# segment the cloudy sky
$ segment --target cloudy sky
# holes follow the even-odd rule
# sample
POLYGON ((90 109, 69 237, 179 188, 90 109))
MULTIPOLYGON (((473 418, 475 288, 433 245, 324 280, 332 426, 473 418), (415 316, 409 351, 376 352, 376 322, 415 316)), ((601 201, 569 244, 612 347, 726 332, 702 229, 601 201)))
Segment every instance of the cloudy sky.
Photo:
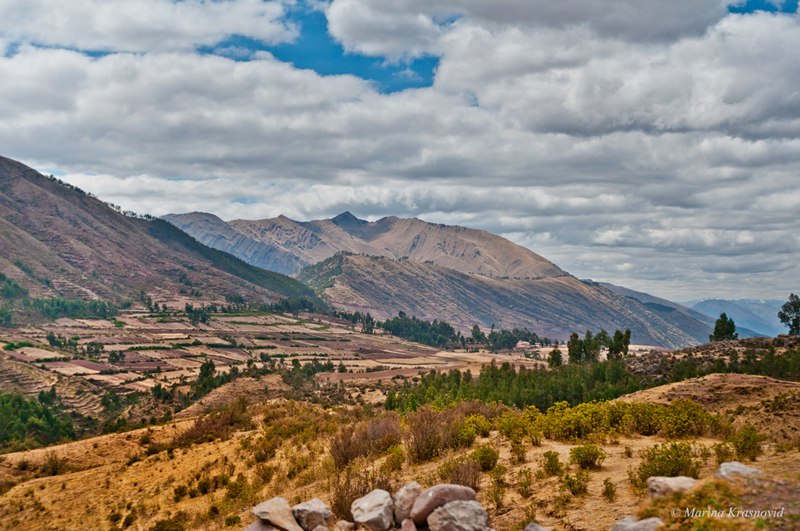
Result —
POLYGON ((328 217, 347 210, 370 220, 386 215, 417 216, 430 221, 471 226, 506 235, 583 278, 609 281, 679 300, 706 297, 783 298, 800 288, 800 20, 797 1, 655 0, 577 1, 487 0, 227 0, 0 0, 0 153, 67 180, 111 202, 142 213, 210 211, 226 219, 289 216, 300 220, 328 217))

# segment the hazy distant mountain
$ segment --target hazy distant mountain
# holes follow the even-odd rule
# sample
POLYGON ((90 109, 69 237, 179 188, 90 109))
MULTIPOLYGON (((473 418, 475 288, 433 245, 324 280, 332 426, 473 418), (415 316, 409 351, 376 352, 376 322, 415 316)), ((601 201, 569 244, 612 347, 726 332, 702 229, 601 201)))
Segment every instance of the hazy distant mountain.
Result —
POLYGON ((298 273, 298 278, 314 288, 336 306, 353 311, 367 311, 384 319, 401 311, 427 319, 444 319, 462 328, 478 324, 484 327, 525 327, 556 339, 563 339, 573 331, 631 328, 635 342, 674 347, 694 344, 707 340, 710 328, 702 315, 665 315, 634 299, 618 295, 600 285, 582 282, 539 255, 506 239, 485 231, 430 223, 417 219, 387 217, 368 223, 346 212, 328 220, 298 222, 285 217, 254 221, 237 220, 225 222, 210 214, 198 213, 164 216, 167 220, 209 245, 231 253, 251 263, 289 273, 298 273))
POLYGON ((780 321, 776 315, 785 301, 775 300, 759 300, 745 299, 735 300, 709 299, 691 302, 692 308, 714 319, 718 318, 721 313, 726 313, 728 317, 733 319, 738 328, 743 327, 759 334, 771 337, 786 333, 787 329, 780 321))
POLYGON ((116 301, 135 298, 140 290, 168 294, 190 289, 202 291, 205 297, 223 299, 227 295, 243 295, 252 299, 267 301, 290 295, 314 296, 312 291, 292 278, 252 266, 234 257, 203 245, 172 225, 160 219, 146 220, 123 215, 99 200, 75 188, 46 177, 18 162, 0 156, 0 262, 0 272, 26 288, 30 297, 54 297, 116 301))
POLYGON ((169 221, 207 245, 229 252, 253 264, 289 274, 296 273, 305 266, 317 263, 342 251, 373 256, 383 256, 394 259, 407 258, 421 262, 429 262, 458 271, 495 277, 536 278, 559 276, 567 274, 544 258, 499 236, 480 230, 430 223, 413 218, 386 217, 374 222, 367 222, 345 212, 329 220, 298 222, 283 216, 277 218, 253 221, 237 220, 226 223, 211 214, 197 213, 163 216, 169 221))

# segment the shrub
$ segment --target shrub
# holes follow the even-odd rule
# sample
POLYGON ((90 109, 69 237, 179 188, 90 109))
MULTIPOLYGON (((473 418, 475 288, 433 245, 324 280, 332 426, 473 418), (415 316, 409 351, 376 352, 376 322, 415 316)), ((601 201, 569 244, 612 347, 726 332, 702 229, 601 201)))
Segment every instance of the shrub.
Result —
POLYGON ((499 459, 499 452, 488 444, 485 444, 480 446, 472 452, 471 457, 479 466, 481 471, 487 472, 495 468, 499 459))
POLYGON ((581 446, 575 447, 570 450, 570 463, 578 465, 581 469, 595 469, 600 467, 606 456, 605 451, 601 448, 594 444, 589 444, 581 446))
POLYGON ((41 475, 46 476, 56 476, 65 473, 68 469, 68 467, 66 459, 58 456, 54 451, 49 451, 45 454, 45 458, 40 468, 41 475))
POLYGON ((406 458, 406 454, 402 446, 398 445, 388 448, 387 456, 382 466, 382 470, 385 472, 396 472, 401 470, 406 458))
POLYGON ((742 460, 756 460, 757 456, 762 452, 761 447, 761 442, 763 438, 752 425, 747 424, 730 437, 730 441, 735 449, 737 459, 742 460))
POLYGON ((459 458, 443 462, 437 469, 437 474, 440 480, 446 483, 457 484, 467 486, 477 491, 479 489, 480 475, 481 470, 477 462, 472 459, 466 458, 459 458))
POLYGON ((722 442, 724 443, 716 443, 713 448, 716 458, 717 465, 734 460, 734 450, 729 444, 722 442))
POLYGON ((188 492, 188 487, 185 485, 180 485, 174 489, 173 498, 175 502, 179 502, 183 498, 187 496, 188 492))
POLYGON ((603 495, 609 502, 613 502, 616 497, 616 488, 613 482, 609 478, 605 478, 603 484, 603 495))
POLYGON ((516 481, 517 489, 519 493, 522 497, 527 498, 532 495, 532 475, 530 469, 526 468, 522 468, 517 472, 516 481))
POLYGON ((240 526, 241 524, 241 518, 237 515, 230 515, 225 518, 224 525, 227 527, 240 526))
POLYGON ((642 451, 642 460, 637 468, 629 470, 628 477, 635 492, 640 493, 645 490, 647 478, 654 476, 665 476, 669 477, 682 476, 698 477, 699 464, 692 456, 692 445, 686 442, 674 442, 655 445, 642 451))
POLYGON ((542 470, 545 477, 554 476, 559 476, 563 474, 563 466, 559 458, 559 454, 554 451, 548 451, 543 454, 542 470))
POLYGON ((442 436, 437 428, 441 425, 440 424, 437 413, 427 408, 423 408, 415 413, 407 415, 406 419, 408 427, 406 444, 408 453, 412 462, 416 463, 428 461, 438 456, 442 449, 442 436))
POLYGON ((512 459, 515 464, 522 464, 526 462, 526 449, 525 445, 521 442, 517 441, 512 441, 511 446, 511 451, 512 459))
POLYGON ((529 425, 524 415, 521 413, 514 411, 508 411, 497 419, 497 427, 500 433, 513 442, 520 442, 529 430, 529 425))
POLYGON ((690 437, 700 436, 709 431, 712 416, 707 413, 700 404, 686 399, 678 399, 673 401, 664 409, 660 419, 660 425, 659 434, 667 438, 690 437))
POLYGON ((352 502, 375 489, 382 489, 388 492, 394 492, 394 486, 388 477, 372 470, 368 470, 361 472, 354 471, 350 467, 329 480, 329 492, 331 503, 331 509, 337 517, 350 521, 354 521, 350 510, 352 502))
POLYGON ((630 446, 626 446, 624 449, 624 456, 627 458, 632 458, 633 456, 633 452, 631 447, 630 446))
POLYGON ((562 481, 562 486, 573 495, 578 495, 587 494, 589 478, 588 472, 579 469, 574 476, 567 474, 564 477, 562 481))
POLYGON ((466 427, 474 429, 476 435, 483 437, 488 437, 491 429, 491 422, 484 416, 480 414, 472 414, 474 415, 469 415, 463 420, 466 427))

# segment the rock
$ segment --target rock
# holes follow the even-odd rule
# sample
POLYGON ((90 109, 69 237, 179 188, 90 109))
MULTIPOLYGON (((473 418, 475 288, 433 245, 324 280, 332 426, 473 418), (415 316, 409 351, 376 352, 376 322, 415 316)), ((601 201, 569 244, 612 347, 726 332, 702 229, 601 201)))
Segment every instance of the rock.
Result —
POLYGON ((415 501, 422 491, 421 486, 416 482, 412 482, 405 485, 396 492, 393 497, 394 503, 394 512, 395 522, 402 522, 409 517, 412 508, 415 501))
POLYGON ((323 525, 319 525, 312 530, 310 531, 330 531, 329 528, 323 525))
POLYGON ((260 519, 283 531, 304 531, 297 523, 292 513, 292 510, 287 500, 281 497, 275 497, 260 504, 253 508, 252 512, 260 519))
POLYGON ((413 521, 409 518, 403 519, 400 527, 400 531, 417 531, 417 528, 413 521))
POLYGON ((639 520, 632 516, 626 516, 615 524, 612 529, 612 531, 655 531, 664 525, 662 519, 655 517, 639 520))
POLYGON ((416 525, 421 525, 425 524, 428 517, 435 509, 453 501, 473 501, 477 498, 474 490, 468 487, 452 484, 441 484, 429 488, 425 490, 418 496, 413 505, 411 510, 410 517, 416 525))
POLYGON ((484 531, 488 529, 488 515, 482 507, 477 501, 452 501, 436 509, 428 516, 427 520, 430 531, 484 531))
POLYGON ((344 520, 340 520, 334 524, 333 531, 355 531, 355 524, 344 520))
POLYGON ((529 522, 524 529, 524 531, 551 531, 551 528, 545 528, 534 522, 529 522))
POLYGON ((387 491, 380 489, 376 489, 365 496, 354 501, 351 505, 351 510, 355 523, 376 531, 385 531, 391 528, 393 524, 393 503, 391 495, 387 491))
POLYGON ((674 493, 681 493, 690 489, 696 484, 697 480, 687 476, 667 477, 655 476, 647 479, 648 494, 651 499, 674 493))
POLYGON ((257 519, 245 528, 244 531, 281 531, 270 524, 266 523, 259 519, 257 519))
POLYGON ((317 497, 306 502, 295 505, 292 509, 292 514, 300 526, 307 531, 311 531, 320 526, 326 526, 329 520, 333 517, 333 513, 325 503, 317 497))
POLYGON ((763 472, 755 468, 747 466, 737 461, 733 461, 731 462, 726 462, 721 464, 716 474, 718 477, 729 480, 734 478, 736 476, 747 477, 751 477, 759 475, 763 472))

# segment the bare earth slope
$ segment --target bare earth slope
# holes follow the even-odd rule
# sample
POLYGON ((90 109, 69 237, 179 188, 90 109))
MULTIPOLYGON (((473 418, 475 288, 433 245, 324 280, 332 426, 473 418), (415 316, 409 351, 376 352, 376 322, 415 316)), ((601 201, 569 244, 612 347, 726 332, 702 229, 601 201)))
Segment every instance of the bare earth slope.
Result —
POLYGON ((401 310, 424 319, 443 319, 461 328, 468 328, 475 324, 507 328, 526 327, 552 338, 564 339, 572 331, 630 328, 636 343, 674 347, 696 343, 693 338, 634 300, 621 298, 598 286, 585 283, 570 275, 538 279, 500 279, 463 273, 429 263, 352 255, 339 255, 304 270, 299 278, 322 293, 337 306, 352 311, 368 312, 383 318, 396 315, 401 310))
POLYGON ((162 220, 145 220, 123 215, 97 199, 74 188, 44 176, 20 163, 0 157, 0 256, 0 271, 27 289, 31 297, 61 297, 86 300, 99 298, 114 301, 134 297, 141 290, 159 289, 176 293, 184 286, 200 286, 207 295, 221 298, 228 294, 241 294, 258 300, 274 300, 283 295, 312 295, 309 290, 294 280, 276 273, 260 269, 204 245, 162 220))

